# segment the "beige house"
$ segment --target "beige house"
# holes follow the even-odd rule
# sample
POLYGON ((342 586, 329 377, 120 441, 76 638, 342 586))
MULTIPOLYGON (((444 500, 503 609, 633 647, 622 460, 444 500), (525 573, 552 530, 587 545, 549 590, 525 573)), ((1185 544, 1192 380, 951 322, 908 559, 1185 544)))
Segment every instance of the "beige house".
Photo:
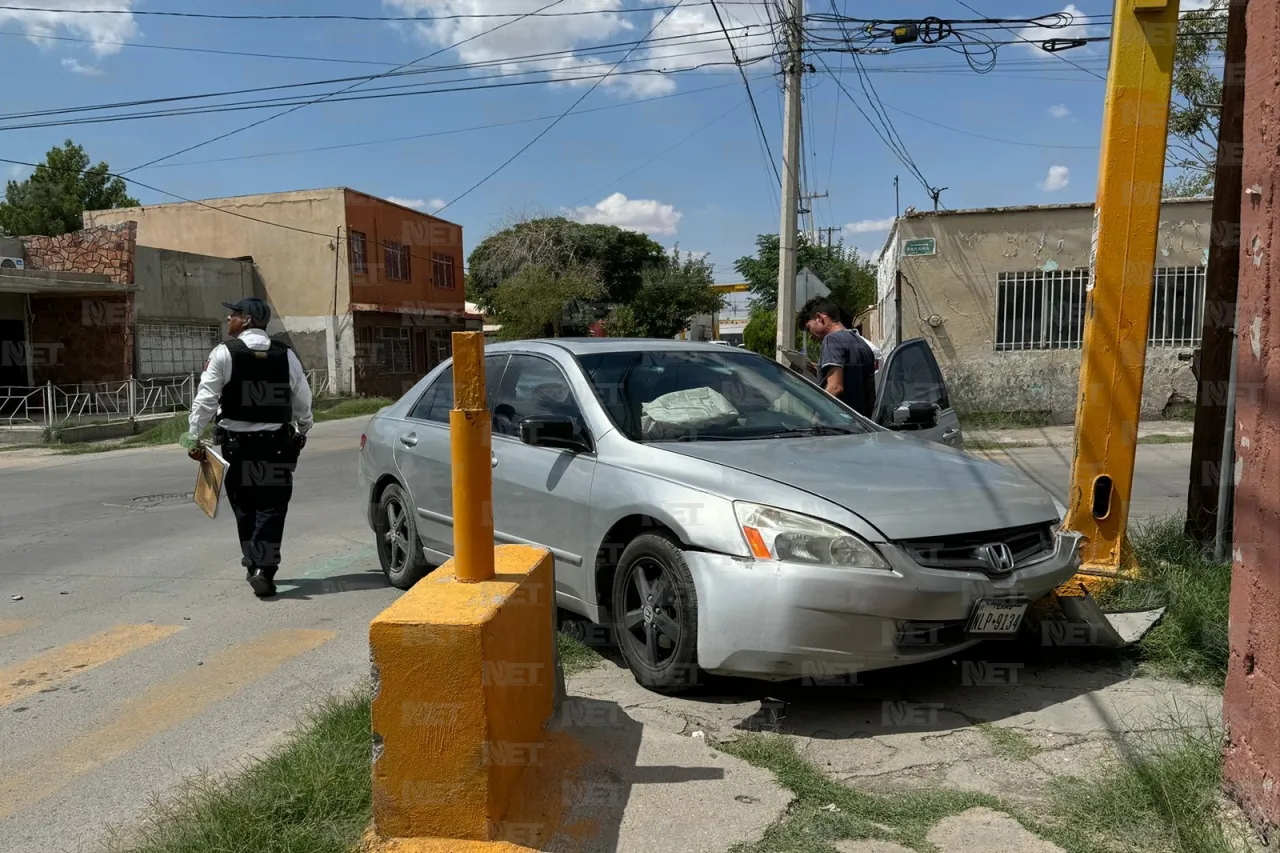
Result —
MULTIPOLYGON (((1057 423, 1071 423, 1075 414, 1086 289, 1088 283, 1093 230, 1093 204, 1072 204, 908 213, 895 221, 880 257, 878 303, 868 314, 867 335, 889 348, 900 339, 925 338, 934 350, 958 409, 969 412, 1044 411, 1057 423)), ((1204 317, 1205 272, 1210 242, 1211 198, 1166 200, 1162 205, 1143 395, 1143 417, 1156 418, 1171 405, 1196 399, 1190 356, 1199 343, 1204 317)))
POLYGON ((325 374, 330 391, 398 396, 451 352, 451 332, 480 328, 481 318, 467 314, 465 305, 463 237, 460 225, 346 187, 337 187, 85 212, 86 227, 135 221, 139 246, 239 259, 250 259, 256 272, 255 292, 273 307, 273 320, 268 332, 290 342, 306 369, 325 374))

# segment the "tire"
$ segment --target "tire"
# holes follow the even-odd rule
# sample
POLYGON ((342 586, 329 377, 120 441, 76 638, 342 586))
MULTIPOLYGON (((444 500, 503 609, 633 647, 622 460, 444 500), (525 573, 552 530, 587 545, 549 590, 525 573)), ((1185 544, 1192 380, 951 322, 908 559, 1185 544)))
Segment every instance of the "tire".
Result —
POLYGON ((698 684, 700 673, 697 663, 697 599, 692 577, 679 546, 670 536, 656 533, 640 535, 626 547, 613 578, 612 605, 615 638, 623 658, 639 684, 655 692, 671 695, 686 692, 698 684))
POLYGON ((414 520, 408 509, 412 505, 402 487, 396 484, 391 484, 385 488, 379 500, 375 536, 379 560, 383 571, 391 585, 402 590, 408 590, 427 573, 429 567, 422 550, 414 520))

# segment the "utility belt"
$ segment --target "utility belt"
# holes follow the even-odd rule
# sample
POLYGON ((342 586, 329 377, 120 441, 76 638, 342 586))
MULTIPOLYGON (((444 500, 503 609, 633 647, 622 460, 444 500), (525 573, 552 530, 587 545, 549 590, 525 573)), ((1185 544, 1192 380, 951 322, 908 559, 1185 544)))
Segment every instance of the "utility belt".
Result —
POLYGON ((269 453, 280 456, 284 461, 296 461, 306 441, 306 437, 299 433, 293 424, 289 423, 273 430, 239 431, 229 430, 217 424, 214 430, 214 443, 222 447, 224 456, 233 457, 242 453, 252 452, 256 455, 263 453, 269 453))

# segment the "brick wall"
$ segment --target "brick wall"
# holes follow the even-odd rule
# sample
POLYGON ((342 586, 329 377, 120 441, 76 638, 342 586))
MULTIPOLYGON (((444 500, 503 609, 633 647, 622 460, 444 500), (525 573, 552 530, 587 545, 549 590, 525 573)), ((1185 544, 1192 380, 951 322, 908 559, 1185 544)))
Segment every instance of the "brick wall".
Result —
POLYGON ((33 361, 33 377, 37 385, 49 382, 59 385, 120 382, 132 376, 134 345, 133 299, 132 293, 91 297, 70 296, 42 297, 32 296, 31 350, 33 361))
POLYGON ((114 283, 131 284, 134 280, 134 264, 137 224, 131 221, 117 225, 96 227, 55 237, 35 236, 22 238, 26 253, 27 266, 31 269, 70 272, 107 274, 114 283))
POLYGON ((1236 469, 1233 570, 1230 610, 1230 660, 1224 695, 1224 717, 1229 731, 1224 770, 1226 786, 1264 835, 1271 835, 1280 822, 1280 610, 1280 504, 1275 496, 1280 477, 1280 423, 1275 408, 1280 402, 1280 292, 1274 284, 1280 280, 1280 176, 1280 91, 1275 86, 1280 73, 1280 9, 1274 1, 1248 3, 1244 139, 1238 324, 1236 469))

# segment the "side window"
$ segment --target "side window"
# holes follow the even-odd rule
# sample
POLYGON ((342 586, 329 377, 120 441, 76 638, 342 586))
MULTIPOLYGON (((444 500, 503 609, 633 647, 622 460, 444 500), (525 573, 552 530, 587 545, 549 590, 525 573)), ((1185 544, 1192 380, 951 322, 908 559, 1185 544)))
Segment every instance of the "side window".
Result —
POLYGON ((928 346, 922 341, 909 341, 892 353, 885 367, 885 374, 878 407, 878 413, 881 418, 904 401, 935 403, 942 410, 950 409, 950 405, 944 381, 928 346))
POLYGON ((410 419, 436 422, 449 424, 449 413, 453 405, 453 380, 452 367, 450 366, 436 379, 407 415, 410 419))
POLYGON ((505 354, 487 355, 484 360, 485 369, 486 405, 492 417, 494 411, 497 392, 501 384, 509 356, 505 354))
POLYGON ((525 417, 560 415, 574 418, 581 431, 585 431, 585 423, 568 381, 558 366, 549 360, 533 356, 512 355, 494 401, 493 412, 494 434, 519 437, 519 424, 525 417))

